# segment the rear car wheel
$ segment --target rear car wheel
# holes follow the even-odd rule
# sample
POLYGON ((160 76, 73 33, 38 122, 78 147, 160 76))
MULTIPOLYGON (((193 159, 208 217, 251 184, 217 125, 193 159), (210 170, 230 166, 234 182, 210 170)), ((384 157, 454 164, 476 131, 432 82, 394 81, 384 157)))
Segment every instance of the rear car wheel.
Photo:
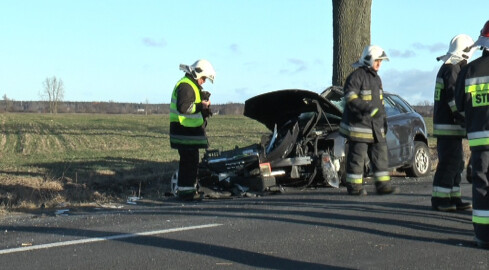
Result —
POLYGON ((412 162, 409 167, 405 169, 407 177, 422 177, 427 175, 430 173, 431 165, 431 158, 428 146, 423 142, 419 141, 415 141, 414 148, 414 156, 412 162))

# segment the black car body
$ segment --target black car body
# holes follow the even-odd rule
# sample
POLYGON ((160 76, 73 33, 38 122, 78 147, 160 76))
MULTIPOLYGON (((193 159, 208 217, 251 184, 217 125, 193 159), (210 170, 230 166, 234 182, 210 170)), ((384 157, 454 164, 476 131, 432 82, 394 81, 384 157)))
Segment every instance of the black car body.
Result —
MULTIPOLYGON (((321 185, 337 187, 345 178, 345 165, 348 141, 338 133, 344 105, 343 93, 340 87, 330 87, 320 94, 305 90, 292 89, 270 92, 248 99, 245 103, 244 115, 260 122, 270 130, 271 134, 263 137, 260 143, 227 151, 207 150, 200 164, 199 171, 199 181, 201 186, 228 188, 237 186, 262 191, 278 186, 302 186, 321 185)), ((397 95, 384 92, 384 98, 388 124, 387 140, 389 157, 389 168, 405 171, 408 176, 420 177, 428 174, 431 166, 428 145, 428 135, 424 119, 407 102, 397 95)), ((369 171, 368 161, 365 166, 367 175, 369 171)))

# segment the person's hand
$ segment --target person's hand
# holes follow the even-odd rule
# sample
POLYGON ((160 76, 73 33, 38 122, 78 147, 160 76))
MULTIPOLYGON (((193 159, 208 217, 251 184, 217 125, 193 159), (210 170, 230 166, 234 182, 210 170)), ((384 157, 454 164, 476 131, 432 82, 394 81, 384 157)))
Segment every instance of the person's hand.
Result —
POLYGON ((201 102, 204 109, 210 108, 209 107, 211 104, 210 100, 202 100, 202 102, 201 102))

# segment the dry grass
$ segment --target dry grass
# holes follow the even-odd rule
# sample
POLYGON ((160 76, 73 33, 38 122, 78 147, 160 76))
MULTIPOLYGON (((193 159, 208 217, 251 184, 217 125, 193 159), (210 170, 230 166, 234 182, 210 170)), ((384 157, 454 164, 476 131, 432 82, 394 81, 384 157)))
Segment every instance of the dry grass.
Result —
MULTIPOLYGON (((177 166, 178 154, 169 147, 168 126, 168 115, 155 115, 149 116, 129 115, 65 114, 60 115, 38 114, 0 114, 0 214, 9 211, 28 211, 42 206, 51 207, 125 201, 128 196, 142 196, 146 198, 157 199, 163 197, 169 190, 169 181, 177 166)), ((212 148, 227 149, 244 146, 259 142, 262 135, 268 133, 267 129, 257 122, 242 116, 215 116, 210 118, 207 131, 212 148)), ((436 140, 430 137, 429 144, 433 160, 433 168, 437 167, 436 140)), ((467 142, 463 142, 467 162, 470 154, 467 142)), ((431 135, 431 119, 427 118, 426 122, 431 135)))
MULTIPOLYGON (((169 180, 177 167, 178 153, 169 147, 168 126, 168 115, 109 115, 87 114, 11 114, 0 114, 0 213, 13 210, 18 211, 47 207, 51 207, 108 202, 125 201, 128 196, 140 196, 156 199, 163 197, 169 190, 169 180)), ((241 116, 215 116, 209 119, 208 134, 212 148, 226 149, 256 143, 266 130, 261 124, 241 116)))

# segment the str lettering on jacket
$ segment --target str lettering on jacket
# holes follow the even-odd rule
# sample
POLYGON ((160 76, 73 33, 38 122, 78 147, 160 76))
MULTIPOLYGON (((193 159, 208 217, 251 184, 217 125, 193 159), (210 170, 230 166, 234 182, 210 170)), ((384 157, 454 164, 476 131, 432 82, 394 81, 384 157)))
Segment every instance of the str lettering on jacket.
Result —
POLYGON ((473 92, 472 95, 472 106, 475 107, 485 106, 489 106, 489 90, 484 90, 483 92, 481 91, 473 92))

